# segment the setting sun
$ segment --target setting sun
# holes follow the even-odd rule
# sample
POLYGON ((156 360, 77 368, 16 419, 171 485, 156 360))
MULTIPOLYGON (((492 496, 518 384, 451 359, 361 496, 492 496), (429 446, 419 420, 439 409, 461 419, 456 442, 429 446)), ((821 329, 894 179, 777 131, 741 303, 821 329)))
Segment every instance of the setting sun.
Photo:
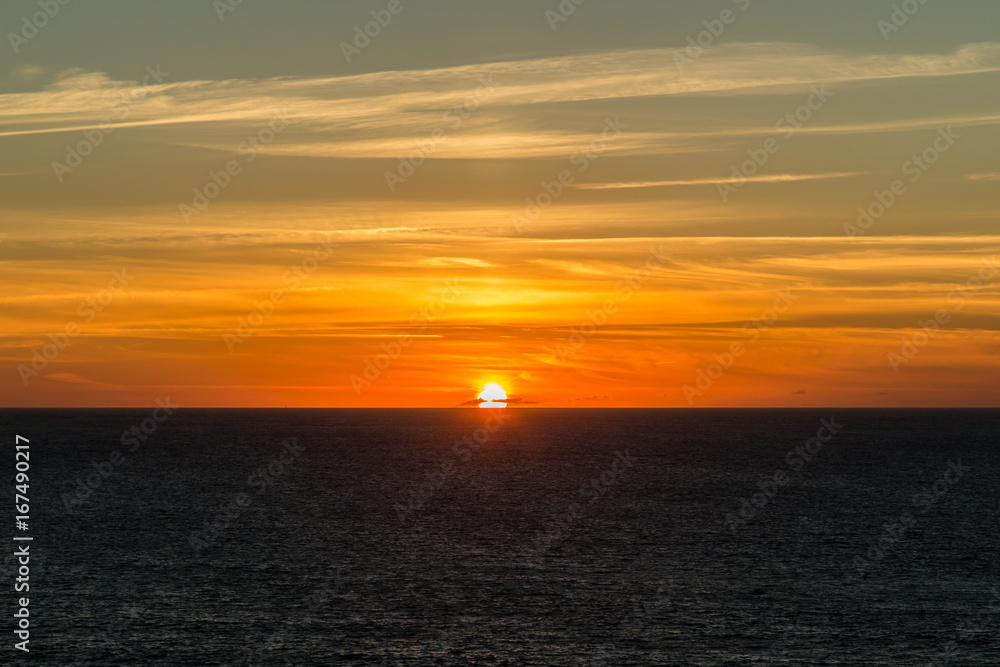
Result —
POLYGON ((504 389, 498 383, 487 383, 477 397, 481 402, 479 408, 505 408, 507 405, 506 401, 507 395, 504 389))

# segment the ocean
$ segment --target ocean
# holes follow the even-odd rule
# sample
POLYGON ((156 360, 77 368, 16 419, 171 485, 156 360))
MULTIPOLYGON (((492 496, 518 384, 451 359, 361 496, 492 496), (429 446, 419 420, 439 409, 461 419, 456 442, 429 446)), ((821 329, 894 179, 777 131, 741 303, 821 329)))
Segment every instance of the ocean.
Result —
POLYGON ((30 440, 29 528, 19 532, 10 503, 5 512, 12 536, 31 536, 30 547, 30 591, 14 593, 15 556, 7 556, 5 664, 42 665, 910 665, 1000 665, 1000 410, 688 410, 608 409, 178 410, 169 406, 151 410, 3 410, 5 490, 15 497, 15 434, 30 440), (15 650, 18 597, 30 597, 30 654, 15 650))

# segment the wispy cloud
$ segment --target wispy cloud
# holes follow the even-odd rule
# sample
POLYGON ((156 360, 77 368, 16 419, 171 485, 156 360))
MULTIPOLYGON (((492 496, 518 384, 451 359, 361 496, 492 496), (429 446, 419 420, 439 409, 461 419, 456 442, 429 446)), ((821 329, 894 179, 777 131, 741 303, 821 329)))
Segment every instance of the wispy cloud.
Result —
POLYGON ((420 263, 427 266, 446 267, 451 266, 488 267, 493 266, 488 262, 473 258, 449 257, 435 257, 422 260, 420 263))
MULTIPOLYGON (((840 53, 800 44, 767 42, 717 46, 699 60, 698 76, 687 76, 668 66, 674 49, 618 50, 545 58, 402 72, 381 72, 345 77, 238 79, 219 81, 170 81, 146 88, 143 97, 131 103, 127 120, 121 127, 159 129, 153 140, 233 151, 233 143, 221 143, 219 138, 264 123, 279 109, 295 122, 295 129, 264 149, 270 153, 319 157, 398 157, 413 151, 414 141, 447 124, 445 114, 484 84, 491 87, 489 96, 456 135, 440 143, 438 157, 527 157, 564 156, 592 138, 586 125, 544 122, 525 130, 524 117, 541 105, 682 95, 753 95, 791 91, 822 81, 842 88, 853 83, 903 78, 959 76, 1000 70, 1000 43, 969 44, 951 53, 909 55, 840 53)), ((73 70, 42 91, 0 95, 0 137, 77 131, 98 126, 138 83, 111 80, 106 74, 73 70)), ((698 148, 699 137, 760 133, 761 127, 726 127, 685 133, 674 131, 625 133, 609 150, 617 154, 654 153, 698 148)), ((900 123, 865 123, 806 128, 811 133, 884 131, 900 123)), ((998 115, 971 115, 967 119, 940 117, 901 121, 915 128, 949 122, 1000 123, 998 115)))
MULTIPOLYGON (((722 184, 732 182, 730 177, 724 178, 709 178, 682 180, 648 181, 613 183, 598 183, 578 184, 572 187, 588 190, 655 188, 660 187, 722 184)), ((744 182, 755 183, 779 183, 818 180, 845 178, 864 175, 868 172, 841 172, 837 173, 817 174, 784 174, 766 175, 747 177, 744 182)))

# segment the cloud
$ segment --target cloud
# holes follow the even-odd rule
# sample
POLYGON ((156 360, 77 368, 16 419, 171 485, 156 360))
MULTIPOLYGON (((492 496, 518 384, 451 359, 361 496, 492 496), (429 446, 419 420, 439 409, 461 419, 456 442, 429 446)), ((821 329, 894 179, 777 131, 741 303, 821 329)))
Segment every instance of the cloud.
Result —
POLYGON ((44 67, 36 65, 24 64, 15 67, 11 73, 11 79, 17 81, 29 81, 43 75, 46 71, 44 67))
POLYGON ((964 177, 968 180, 980 182, 991 182, 1000 181, 1000 172, 994 172, 990 173, 965 174, 964 177))
MULTIPOLYGON (((684 180, 650 181, 579 184, 571 186, 587 190, 620 189, 653 188, 659 187, 678 186, 733 183, 733 177, 721 177, 684 180)), ((838 172, 836 173, 814 174, 778 174, 746 177, 745 183, 780 183, 845 178, 865 175, 868 172, 838 172)))
MULTIPOLYGON (((566 157, 601 134, 602 122, 586 114, 566 114, 566 103, 618 100, 624 117, 635 99, 684 95, 754 95, 784 93, 822 82, 841 89, 853 83, 920 77, 946 77, 1000 71, 1000 43, 970 44, 946 54, 864 54, 835 52, 802 44, 766 42, 716 46, 699 60, 698 77, 685 75, 670 66, 675 49, 610 50, 554 57, 411 71, 380 72, 338 77, 287 77, 209 81, 166 81, 146 87, 117 127, 147 128, 149 140, 232 152, 249 130, 262 127, 280 111, 294 123, 279 140, 261 148, 264 153, 313 157, 356 158, 404 157, 438 128, 446 135, 435 147, 436 158, 511 158, 566 157), (474 97, 477 107, 465 120, 450 110, 474 97)), ((0 137, 93 129, 105 119, 117 120, 122 98, 141 85, 136 81, 116 81, 101 73, 70 70, 42 91, 0 95, 0 137)), ((610 143, 608 154, 629 155, 718 150, 706 144, 705 138, 757 134, 774 128, 741 127, 726 123, 717 128, 694 128, 686 133, 664 125, 661 132, 635 126, 610 143)), ((875 123, 803 128, 804 133, 868 132, 967 123, 997 123, 1000 115, 970 115, 962 118, 904 119, 875 123)))
MULTIPOLYGON (((539 401, 532 400, 525 397, 515 396, 508 396, 507 399, 500 402, 510 405, 530 405, 539 404, 539 401)), ((491 402, 486 400, 478 398, 461 403, 460 407, 478 405, 491 402)))
POLYGON ((43 376, 45 379, 69 384, 73 385, 88 386, 95 388, 124 388, 123 385, 102 382, 88 379, 78 374, 66 372, 68 373, 50 373, 43 376))
POLYGON ((807 393, 806 390, 801 390, 801 389, 794 392, 793 391, 793 395, 804 395, 807 393))
POLYGON ((451 257, 434 257, 421 260, 420 264, 428 266, 443 267, 463 266, 487 268, 493 266, 488 262, 473 258, 451 257))
POLYGON ((617 267, 602 270, 585 264, 582 262, 574 262, 557 260, 539 259, 534 259, 530 262, 546 267, 550 267, 555 269, 559 272, 565 272, 573 274, 580 274, 592 276, 611 276, 621 274, 621 269, 617 267))

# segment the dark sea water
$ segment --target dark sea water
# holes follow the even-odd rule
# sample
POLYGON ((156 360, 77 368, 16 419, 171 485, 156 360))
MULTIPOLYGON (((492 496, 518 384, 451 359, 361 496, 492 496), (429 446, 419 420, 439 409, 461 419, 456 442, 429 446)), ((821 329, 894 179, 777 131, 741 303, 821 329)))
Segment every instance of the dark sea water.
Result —
MULTIPOLYGON (((31 655, 13 650, 14 557, 6 558, 3 664, 62 665, 1000 665, 1000 410, 506 410, 499 426, 486 410, 288 410, 177 410, 143 440, 122 434, 152 416, 152 410, 2 410, 4 491, 13 498, 14 434, 30 438, 31 655)), ((8 500, 3 513, 13 535, 13 510, 8 500)))

